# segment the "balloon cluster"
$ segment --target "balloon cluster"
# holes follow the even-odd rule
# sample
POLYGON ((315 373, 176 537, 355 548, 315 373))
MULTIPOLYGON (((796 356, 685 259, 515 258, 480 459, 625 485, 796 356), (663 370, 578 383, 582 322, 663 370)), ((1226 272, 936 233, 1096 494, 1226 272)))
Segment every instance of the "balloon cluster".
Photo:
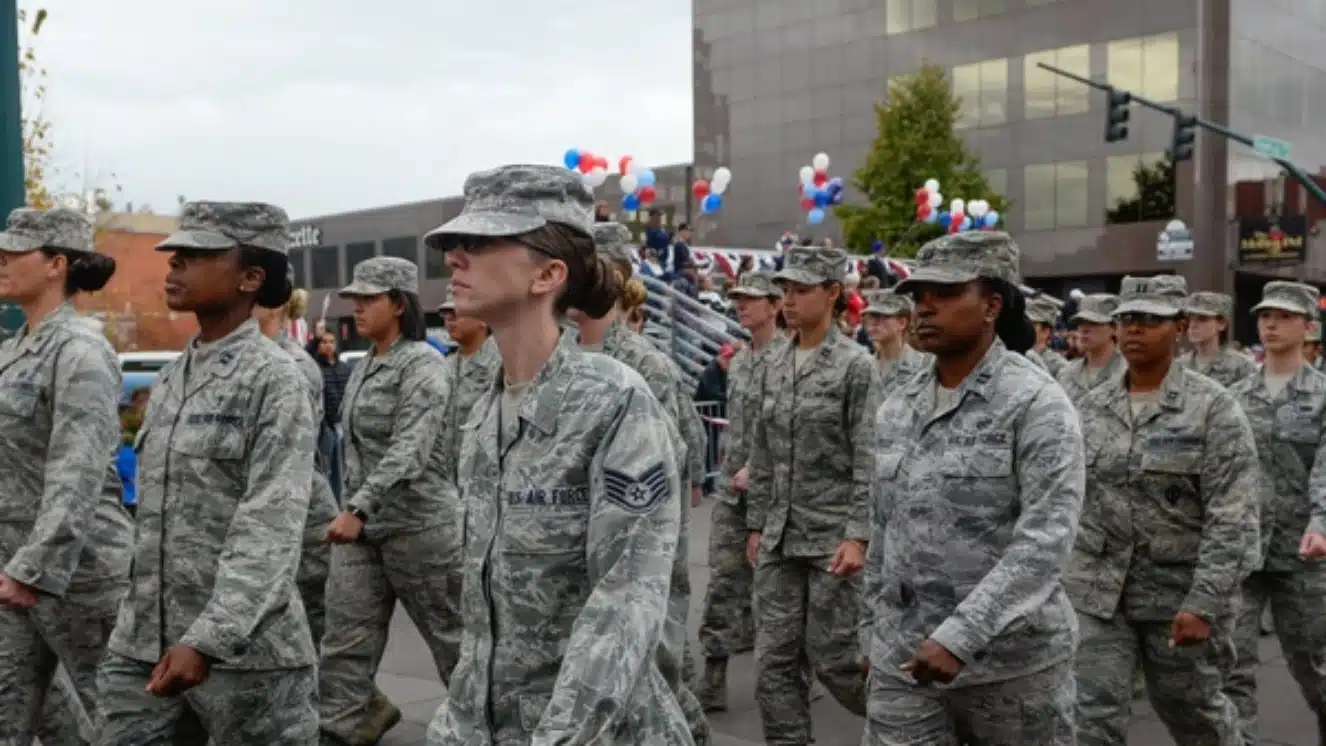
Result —
POLYGON ((623 194, 622 207, 628 211, 634 211, 650 204, 657 198, 655 173, 650 169, 642 167, 636 164, 632 156, 627 155, 622 157, 619 162, 620 181, 619 186, 623 194))
POLYGON ((825 208, 831 205, 838 205, 842 203, 844 195, 844 183, 841 177, 830 177, 828 172, 830 161, 828 154, 820 152, 813 157, 812 164, 800 168, 798 190, 801 198, 800 203, 802 209, 807 211, 807 222, 812 225, 818 225, 826 218, 825 208))
POLYGON ((730 184, 732 177, 732 171, 726 167, 720 167, 715 170, 711 179, 707 181, 702 179, 695 181, 692 187, 692 194, 700 203, 702 215, 715 213, 721 209, 723 202, 722 196, 730 184))
POLYGON ((591 189, 597 188, 606 182, 607 176, 608 162, 606 158, 587 151, 582 151, 574 148, 566 151, 564 155, 563 162, 567 169, 578 170, 581 174, 582 183, 591 189))
POLYGON ((952 200, 949 211, 941 210, 944 198, 939 191, 939 181, 930 179, 915 192, 916 208, 916 219, 921 222, 939 225, 950 233, 956 233, 974 230, 993 230, 998 224, 1000 216, 998 212, 992 209, 987 201, 978 199, 967 202, 961 199, 952 200))

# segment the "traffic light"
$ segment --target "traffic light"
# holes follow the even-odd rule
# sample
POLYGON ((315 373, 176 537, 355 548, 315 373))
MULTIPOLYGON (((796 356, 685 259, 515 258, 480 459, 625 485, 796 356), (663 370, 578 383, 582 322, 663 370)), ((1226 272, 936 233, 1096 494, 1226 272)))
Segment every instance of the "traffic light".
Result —
POLYGON ((1197 123, 1196 116, 1176 115, 1171 143, 1166 153, 1174 163, 1191 159, 1193 155, 1197 123))
POLYGON ((1127 124, 1130 118, 1131 93, 1124 91, 1119 91, 1112 88, 1107 90, 1108 100, 1108 108, 1105 132, 1105 141, 1109 143, 1118 142, 1127 139, 1129 132, 1127 124))

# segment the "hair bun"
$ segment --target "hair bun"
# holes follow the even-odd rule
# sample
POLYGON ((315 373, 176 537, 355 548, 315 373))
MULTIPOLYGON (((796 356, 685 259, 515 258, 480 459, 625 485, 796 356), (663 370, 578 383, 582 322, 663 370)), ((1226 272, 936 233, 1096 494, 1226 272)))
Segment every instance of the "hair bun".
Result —
POLYGON ((74 292, 95 292, 104 288, 116 271, 116 261, 107 255, 93 252, 85 252, 75 255, 71 252, 68 256, 67 285, 68 289, 74 292))
POLYGON ((587 275, 582 286, 571 290, 570 306, 580 310, 592 318, 602 318, 612 311, 622 293, 623 286, 618 272, 604 257, 596 256, 587 263, 587 275))

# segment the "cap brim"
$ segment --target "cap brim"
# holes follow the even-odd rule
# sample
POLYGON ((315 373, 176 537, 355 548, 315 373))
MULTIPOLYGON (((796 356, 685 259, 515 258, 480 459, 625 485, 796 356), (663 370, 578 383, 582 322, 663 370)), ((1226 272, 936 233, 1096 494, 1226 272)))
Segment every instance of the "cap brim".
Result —
POLYGON ((907 311, 888 311, 878 308, 868 306, 861 311, 861 315, 875 315, 885 317, 900 317, 913 315, 907 311))
POLYGON ((222 234, 205 231, 178 231, 169 235, 166 239, 157 244, 156 250, 161 251, 190 250, 223 251, 240 247, 238 242, 222 234))
POLYGON ((11 253, 27 253, 42 248, 42 242, 33 238, 21 236, 6 232, 0 232, 0 252, 11 253))
POLYGON ((1127 314, 1137 313, 1169 317, 1177 317, 1182 311, 1178 307, 1149 300, 1133 300, 1122 302, 1112 315, 1116 317, 1127 314))
POLYGON ((340 297, 370 297, 387 294, 390 290, 388 287, 364 282, 354 282, 338 291, 340 297))
POLYGON ((766 298, 776 298, 776 294, 763 291, 758 289, 746 287, 736 287, 727 292, 728 297, 766 298))
POLYGON ((1076 313, 1072 318, 1073 322, 1082 322, 1098 324, 1112 324, 1114 320, 1111 316, 1088 311, 1076 313))
POLYGON ((805 270, 792 268, 785 268, 776 273, 772 279, 776 281, 784 281, 791 282, 803 285, 819 285, 825 282, 825 279, 805 270))
POLYGON ((965 284, 981 279, 977 274, 968 271, 949 267, 933 266, 929 267, 918 267, 912 271, 908 277, 894 287, 894 291, 898 293, 905 293, 916 284, 928 283, 946 285, 965 284))
POLYGON ((467 236, 502 237, 519 235, 544 227, 548 221, 540 217, 520 214, 493 212, 471 212, 462 214, 424 235, 424 244, 431 248, 445 248, 460 238, 467 236))
POLYGON ((1314 316, 1316 312, 1286 301, 1271 299, 1262 301, 1251 309, 1251 313, 1255 314, 1262 310, 1274 309, 1307 316, 1314 316))

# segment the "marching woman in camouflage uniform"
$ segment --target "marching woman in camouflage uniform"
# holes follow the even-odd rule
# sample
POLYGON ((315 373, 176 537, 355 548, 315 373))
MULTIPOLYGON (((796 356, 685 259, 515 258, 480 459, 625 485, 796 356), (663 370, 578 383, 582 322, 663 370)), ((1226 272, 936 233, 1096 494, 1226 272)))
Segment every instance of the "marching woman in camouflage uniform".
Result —
POLYGON ((904 384, 932 362, 926 354, 919 352, 908 343, 912 331, 914 314, 914 303, 909 296, 897 294, 893 289, 867 291, 865 295, 869 305, 863 311, 863 324, 875 347, 875 358, 877 377, 875 388, 877 403, 904 384))
POLYGON ((619 276, 596 252, 592 234, 592 196, 573 171, 546 166, 509 166, 470 175, 461 215, 425 236, 428 247, 447 251, 457 312, 487 322, 501 352, 502 376, 478 403, 464 429, 460 461, 465 533, 464 631, 461 659, 449 684, 449 695, 428 732, 429 746, 526 746, 534 743, 567 746, 683 746, 693 743, 690 728, 659 665, 656 648, 663 643, 683 506, 675 425, 639 374, 616 360, 560 342, 559 318, 573 306, 592 319, 612 313, 620 294, 619 276))
POLYGON ((770 351, 780 344, 786 344, 786 338, 776 333, 776 321, 783 295, 768 273, 747 272, 727 294, 736 306, 739 322, 751 335, 751 342, 735 353, 730 362, 727 379, 727 418, 721 476, 711 514, 708 554, 709 580, 698 638, 706 660, 698 695, 706 711, 726 710, 727 666, 730 656, 751 650, 754 644, 753 593, 753 570, 747 558, 746 495, 749 478, 749 451, 754 430, 752 425, 761 405, 761 388, 770 351))
POLYGON ((1115 332, 1112 314, 1118 304, 1117 296, 1109 294, 1089 294, 1079 300, 1078 310, 1071 320, 1076 326, 1082 357, 1067 363, 1060 371, 1056 378, 1070 398, 1076 401, 1097 385, 1113 378, 1121 372, 1126 363, 1115 342, 1115 332))
POLYGON ((386 646, 392 613, 399 601, 427 643, 442 681, 448 681, 458 658, 460 638, 461 512, 454 453, 448 448, 459 426, 450 407, 455 385, 452 367, 425 339, 425 321, 418 297, 418 266, 398 257, 378 256, 356 264, 352 282, 339 293, 354 302, 357 333, 373 344, 367 356, 356 365, 343 397, 342 418, 345 433, 346 505, 331 527, 332 565, 327 587, 327 624, 319 670, 321 727, 324 735, 350 746, 375 743, 400 720, 400 712, 373 685, 386 646))
POLYGON ((1057 351, 1049 347, 1049 343, 1053 336, 1063 305, 1061 301, 1041 293, 1026 299, 1026 316, 1032 323, 1036 336, 1036 344, 1026 355, 1050 373, 1052 377, 1057 376, 1068 361, 1057 351))
MULTIPOLYGON (((297 578, 297 586, 307 613, 311 635, 315 645, 320 645, 325 626, 325 589, 330 563, 330 547, 327 537, 328 528, 340 510, 327 477, 327 470, 321 450, 315 448, 315 468, 310 490, 309 509, 305 523, 302 552, 297 578)), ((297 305, 293 299, 281 308, 272 309, 255 306, 254 313, 263 335, 277 343, 297 365, 304 378, 314 417, 315 423, 322 423, 324 403, 323 392, 324 381, 318 365, 303 347, 290 338, 288 331, 290 322, 298 319, 293 309, 297 305)), ((295 295, 307 292, 296 289, 295 295)))
POLYGON ((1323 366, 1321 326, 1319 320, 1319 312, 1314 311, 1310 321, 1310 325, 1305 337, 1303 347, 1303 357, 1306 363, 1316 369, 1321 370, 1323 366))
POLYGON ((842 284, 847 256, 842 250, 799 247, 788 252, 783 269, 774 276, 784 288, 784 312, 795 335, 790 344, 776 347, 767 362, 761 413, 756 417, 747 500, 748 560, 755 566, 756 694, 767 744, 804 746, 812 741, 806 662, 831 695, 853 714, 864 715, 865 680, 859 667, 857 628, 860 593, 859 577, 868 538, 868 495, 873 462, 870 445, 872 422, 868 411, 876 368, 865 349, 839 332, 834 320, 846 307, 842 284))
POLYGON ((0 234, 0 298, 22 306, 28 325, 0 346, 0 744, 29 744, 42 722, 42 735, 61 739, 50 746, 85 743, 92 735, 87 717, 95 711, 95 675, 128 578, 133 525, 120 503, 120 484, 112 462, 119 439, 120 373, 114 350, 97 328, 73 309, 72 295, 102 289, 115 270, 114 261, 94 251, 92 224, 78 212, 60 208, 47 211, 20 209, 10 214, 7 230, 0 234), (60 664, 69 672, 59 688, 48 693, 60 664))
POLYGON ((153 385, 147 415, 138 435, 138 502, 135 549, 129 589, 97 677, 104 719, 97 743, 101 746, 141 746, 145 744, 284 744, 311 746, 317 743, 315 648, 296 583, 313 474, 316 425, 303 376, 285 351, 263 336, 251 314, 253 305, 281 308, 291 295, 287 254, 289 222, 283 209, 260 203, 192 202, 182 206, 178 230, 156 247, 171 254, 165 288, 170 309, 194 314, 201 332, 180 357, 164 368, 153 385))
POLYGON ((1233 746, 1239 743, 1234 705, 1223 691, 1223 670, 1233 657, 1230 641, 1241 582, 1246 575, 1257 543, 1257 499, 1260 476, 1252 430, 1233 396, 1225 388, 1174 361, 1174 348, 1183 328, 1182 306, 1187 285, 1181 276, 1161 275, 1149 278, 1125 277, 1114 314, 1127 370, 1094 388, 1077 402, 1088 456, 1087 499, 1065 579, 1082 630, 1076 661, 1078 741, 1085 746, 1122 746, 1126 743, 1134 670, 1140 660, 1151 704, 1177 743, 1187 746, 1233 746))
POLYGON ((1227 387, 1257 371, 1257 365, 1246 357, 1225 345, 1228 336, 1229 320, 1234 306, 1231 296, 1212 292, 1196 292, 1187 298, 1184 309, 1188 324, 1187 337, 1193 348, 1182 356, 1180 363, 1188 366, 1227 387))
POLYGON ((1237 662, 1225 688, 1238 709, 1244 745, 1257 744, 1257 666, 1261 612, 1269 605, 1273 610, 1274 625, 1288 666, 1318 719, 1322 740, 1326 744, 1326 565, 1321 561, 1326 555, 1326 414, 1326 376, 1302 359, 1304 339, 1317 314, 1319 292, 1314 286, 1276 280, 1265 284, 1262 301, 1251 310, 1257 314, 1259 335, 1266 352, 1262 370, 1229 387, 1251 422, 1265 479, 1260 498, 1261 530, 1261 567, 1245 581, 1236 634, 1237 662))
POLYGON ((1077 633, 1059 571, 1070 552, 1084 493, 1084 462, 1077 416, 1067 397, 1051 377, 1023 354, 1035 341, 1018 288, 1019 249, 1006 233, 973 232, 941 237, 921 248, 914 272, 895 289, 916 299, 917 345, 935 355, 935 363, 887 398, 876 414, 873 525, 865 577, 862 635, 871 667, 865 746, 1070 746, 1074 745, 1072 657, 1077 633))
POLYGON ((438 308, 450 337, 458 348, 447 357, 447 365, 451 367, 454 384, 449 421, 457 424, 443 435, 449 439, 448 447, 453 460, 458 456, 460 442, 459 429, 467 420, 475 402, 485 394, 492 385, 501 368, 500 354, 488 327, 482 321, 456 314, 454 299, 449 297, 438 308))

